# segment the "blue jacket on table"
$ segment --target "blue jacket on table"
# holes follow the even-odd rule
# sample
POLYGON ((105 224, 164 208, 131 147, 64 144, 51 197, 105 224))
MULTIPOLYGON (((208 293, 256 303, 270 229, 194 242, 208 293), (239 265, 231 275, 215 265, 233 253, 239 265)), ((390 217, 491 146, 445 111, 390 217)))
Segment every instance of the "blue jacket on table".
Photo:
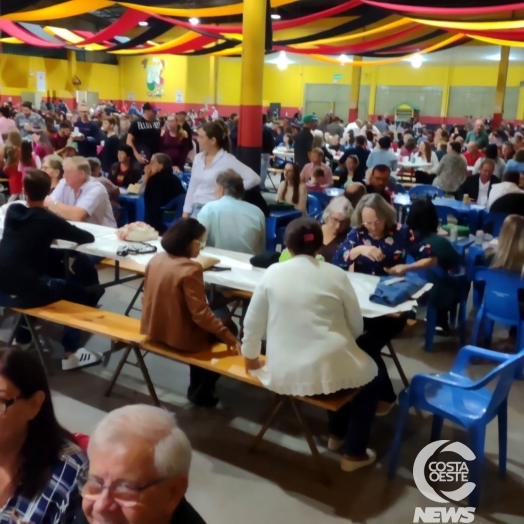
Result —
POLYGON ((410 255, 416 260, 432 257, 431 247, 417 241, 412 230, 407 225, 397 224, 395 229, 388 231, 382 239, 373 239, 364 226, 351 230, 345 240, 340 246, 334 256, 332 263, 347 271, 353 263, 355 272, 381 276, 386 275, 385 268, 390 268, 399 264, 406 264, 406 255, 410 255), (380 261, 375 261, 363 256, 357 257, 354 261, 350 261, 350 251, 357 246, 373 246, 379 248, 384 255, 384 259, 380 261))

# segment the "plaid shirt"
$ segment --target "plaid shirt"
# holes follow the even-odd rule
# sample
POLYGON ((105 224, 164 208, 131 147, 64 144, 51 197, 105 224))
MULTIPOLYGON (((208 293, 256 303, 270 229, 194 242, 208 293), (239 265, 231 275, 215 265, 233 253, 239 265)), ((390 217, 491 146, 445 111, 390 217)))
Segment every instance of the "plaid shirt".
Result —
POLYGON ((30 500, 16 493, 0 511, 0 524, 13 524, 12 513, 16 510, 21 522, 30 522, 34 524, 69 524, 74 521, 75 511, 80 501, 79 483, 84 479, 87 472, 88 464, 87 457, 75 444, 68 442, 63 446, 58 462, 46 487, 42 492, 30 500))

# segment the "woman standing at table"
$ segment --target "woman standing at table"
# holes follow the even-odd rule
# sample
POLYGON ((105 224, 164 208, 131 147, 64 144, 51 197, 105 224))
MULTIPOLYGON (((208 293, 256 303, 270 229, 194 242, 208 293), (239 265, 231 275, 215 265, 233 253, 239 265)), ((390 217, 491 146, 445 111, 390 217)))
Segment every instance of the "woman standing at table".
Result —
MULTIPOLYGON (((219 320, 229 314, 227 308, 215 312, 210 309, 206 296, 202 265, 194 260, 205 245, 206 235, 206 228, 193 218, 181 218, 163 235, 161 243, 166 252, 156 254, 146 267, 141 330, 149 339, 166 344, 180 351, 191 353, 210 350, 213 343, 221 341, 234 350, 240 350, 240 345, 232 331, 237 329, 231 321, 227 326, 219 320)), ((190 402, 203 407, 213 407, 219 402, 214 392, 215 385, 219 377, 216 373, 194 366, 190 366, 190 383, 187 395, 190 402)))
MULTIPOLYGON (((333 264, 347 270, 352 266, 355 272, 379 276, 390 275, 401 276, 412 270, 428 268, 437 262, 432 256, 429 245, 422 245, 417 241, 413 232, 408 226, 396 223, 396 210, 387 203, 383 197, 378 194, 368 194, 361 199, 352 216, 352 229, 333 257, 333 264), (411 264, 406 264, 406 255, 410 255, 417 261, 411 264)), ((367 338, 366 348, 370 348, 372 356, 387 375, 387 370, 380 353, 385 344, 402 330, 407 320, 405 316, 398 317, 382 317, 363 320, 367 338)), ((396 396, 390 378, 381 389, 377 414, 383 415, 389 413, 396 401, 396 396)))
POLYGON ((456 193, 468 175, 466 159, 461 154, 462 149, 460 143, 455 141, 448 143, 447 150, 447 154, 443 157, 435 171, 436 177, 433 181, 433 185, 449 193, 456 193))
POLYGON ((412 229, 418 242, 423 245, 429 245, 433 255, 437 257, 437 264, 447 273, 443 276, 431 275, 433 286, 429 293, 429 305, 437 310, 437 326, 443 335, 450 334, 449 313, 451 309, 460 299, 462 289, 457 289, 457 282, 449 276, 462 265, 462 258, 446 238, 438 235, 439 220, 436 208, 430 199, 415 201, 411 207, 405 224, 412 229))
POLYGON ((259 378, 268 389, 282 395, 323 395, 360 388, 359 394, 336 413, 328 412, 330 437, 328 447, 332 450, 344 449, 340 469, 350 472, 374 463, 376 456, 375 452, 367 448, 371 428, 377 404, 378 388, 381 378, 373 361, 361 348, 360 340, 363 330, 362 316, 355 291, 340 269, 315 259, 322 245, 323 235, 319 223, 309 218, 300 218, 291 222, 286 229, 286 244, 292 256, 291 260, 271 266, 265 273, 254 293, 245 318, 242 351, 247 369, 259 378), (267 359, 264 368, 259 358, 264 334, 267 341, 266 351, 267 359))
POLYGON ((198 140, 201 152, 195 156, 186 198, 184 205, 184 217, 197 217, 199 212, 205 204, 215 200, 215 181, 218 173, 231 169, 240 174, 244 182, 245 189, 250 190, 260 185, 260 177, 250 168, 235 158, 230 152, 231 146, 227 128, 220 125, 217 121, 204 123, 198 130, 198 140))
POLYGON ((161 152, 167 155, 170 159, 173 166, 174 173, 179 174, 183 172, 187 157, 193 146, 191 137, 178 121, 175 115, 170 115, 167 119, 167 127, 164 127, 161 132, 161 152))
POLYGON ((300 176, 300 169, 297 163, 287 163, 284 168, 284 180, 280 183, 275 200, 276 203, 288 203, 293 205, 297 209, 301 211, 303 215, 307 215, 307 200, 308 192, 306 184, 303 183, 300 176))

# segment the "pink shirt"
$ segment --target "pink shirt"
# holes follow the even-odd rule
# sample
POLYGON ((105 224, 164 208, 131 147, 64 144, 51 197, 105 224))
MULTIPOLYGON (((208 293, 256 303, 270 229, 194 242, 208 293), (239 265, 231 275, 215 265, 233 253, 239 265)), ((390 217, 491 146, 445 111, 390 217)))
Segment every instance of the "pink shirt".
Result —
POLYGON ((323 169, 325 177, 325 183, 323 184, 325 187, 329 187, 333 186, 333 177, 331 169, 327 165, 323 163, 319 166, 312 163, 307 163, 304 167, 301 172, 300 177, 303 182, 307 184, 313 177, 313 174, 316 168, 320 167, 323 169))
POLYGON ((6 117, 1 116, 0 119, 0 144, 4 143, 1 134, 7 134, 11 131, 15 129, 16 129, 16 125, 14 121, 15 120, 4 118, 6 117))

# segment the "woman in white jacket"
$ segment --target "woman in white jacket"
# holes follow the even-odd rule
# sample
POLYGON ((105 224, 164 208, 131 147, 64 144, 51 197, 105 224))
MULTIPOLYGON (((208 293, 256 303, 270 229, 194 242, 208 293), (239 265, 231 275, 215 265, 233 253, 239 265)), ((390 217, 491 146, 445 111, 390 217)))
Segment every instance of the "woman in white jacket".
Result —
POLYGON ((242 351, 248 369, 269 389, 283 395, 307 396, 332 393, 342 390, 362 388, 354 400, 335 413, 328 413, 330 436, 328 447, 333 450, 345 447, 341 467, 344 471, 353 471, 374 462, 376 454, 367 447, 372 422, 374 418, 378 396, 377 365, 358 345, 356 341, 363 331, 363 320, 356 295, 344 270, 314 258, 324 243, 319 223, 309 218, 299 218, 290 223, 286 231, 286 244, 293 258, 286 262, 273 265, 268 269, 253 296, 245 318, 242 351), (267 332, 267 363, 263 368, 259 359, 262 339, 267 332))

